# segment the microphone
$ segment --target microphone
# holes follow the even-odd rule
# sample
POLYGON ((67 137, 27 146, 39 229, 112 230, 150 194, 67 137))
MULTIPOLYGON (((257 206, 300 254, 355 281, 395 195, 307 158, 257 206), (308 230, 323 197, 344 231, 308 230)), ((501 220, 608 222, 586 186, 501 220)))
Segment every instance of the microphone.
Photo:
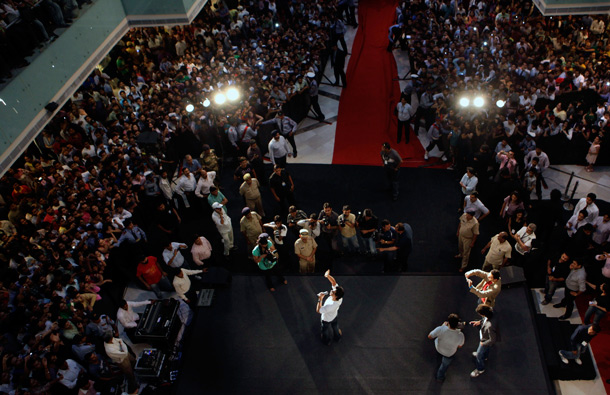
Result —
POLYGON ((329 292, 327 291, 322 292, 318 293, 318 297, 322 295, 329 295, 329 292))

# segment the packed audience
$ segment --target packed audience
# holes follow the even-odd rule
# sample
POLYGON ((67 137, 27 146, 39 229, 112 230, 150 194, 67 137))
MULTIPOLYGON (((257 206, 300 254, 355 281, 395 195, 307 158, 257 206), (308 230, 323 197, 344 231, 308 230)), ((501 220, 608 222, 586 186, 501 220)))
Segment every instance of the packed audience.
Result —
MULTIPOLYGON (((230 9, 222 1, 217 9, 207 8, 191 26, 131 30, 110 54, 110 66, 91 75, 22 158, 0 180, 0 194, 5 206, 0 243, 4 264, 0 287, 2 298, 2 392, 102 392, 126 378, 129 391, 134 391, 133 360, 121 335, 121 327, 130 341, 139 316, 131 309, 137 305, 114 294, 117 277, 132 279, 161 299, 173 290, 184 303, 194 303, 191 287, 210 269, 231 260, 238 245, 245 246, 248 256, 266 276, 268 289, 274 291, 273 275, 285 284, 284 269, 311 273, 319 262, 359 254, 383 261, 383 271, 406 271, 413 237, 410 225, 376 217, 371 208, 356 213, 347 205, 338 209, 325 202, 317 212, 307 214, 294 205, 294 182, 285 164, 285 157, 296 153, 292 129, 284 132, 284 125, 292 125, 288 111, 299 95, 308 95, 330 49, 343 38, 337 23, 357 25, 348 2, 292 2, 286 8, 272 0, 230 9), (229 87, 238 87, 243 98, 222 107, 206 106, 206 101, 229 87), (269 145, 257 133, 269 125, 278 130, 269 145), (222 191, 237 187, 244 203, 229 201, 222 191), (272 174, 266 174, 263 158, 268 147, 274 166, 272 174), (235 174, 232 185, 221 185, 222 172, 235 174), (191 224, 199 235, 183 234, 184 224, 191 224), (273 201, 263 202, 262 189, 269 188, 273 201), (242 213, 240 218, 230 218, 227 206, 242 213)), ((512 45, 501 41, 486 44, 495 54, 486 56, 476 29, 504 37, 515 24, 498 21, 486 4, 474 8, 467 24, 459 10, 446 11, 453 3, 433 5, 432 10, 416 2, 400 8, 399 22, 409 20, 413 36, 432 31, 464 62, 439 62, 432 56, 440 47, 428 41, 412 55, 422 92, 418 116, 451 144, 455 168, 468 169, 462 183, 464 214, 481 219, 489 213, 484 204, 476 204, 477 183, 498 182, 511 191, 501 211, 507 222, 507 232, 525 254, 534 249, 529 201, 513 189, 524 188, 532 193, 543 187, 544 160, 537 144, 565 132, 549 133, 547 125, 562 125, 553 110, 525 113, 525 104, 513 98, 530 84, 540 99, 538 73, 521 81, 512 70, 512 45), (482 70, 494 70, 492 59, 503 60, 488 83, 507 96, 507 107, 501 113, 467 119, 452 102, 452 91, 482 83, 476 62, 486 63, 482 70), (533 137, 526 138, 531 128, 530 117, 541 117, 533 137), (426 108, 426 94, 433 104, 426 108)), ((608 242, 607 217, 594 215, 588 202, 565 227, 572 232, 570 245, 581 254, 608 242)), ((574 138, 604 137, 596 112, 590 124, 582 124, 574 138)), ((518 28, 547 22, 517 10, 518 28)), ((553 57, 543 73, 559 77, 564 67, 553 57)), ((554 93, 597 86, 595 76, 595 84, 568 88, 558 83, 554 93)), ((570 113, 565 119, 578 119, 578 105, 570 113)), ((531 49, 523 51, 537 57, 541 51, 531 49)), ((599 275, 589 283, 598 284, 604 280, 599 275)))
POLYGON ((26 67, 29 63, 26 58, 32 55, 36 49, 42 49, 56 39, 58 35, 54 32, 59 28, 69 27, 73 20, 78 17, 83 4, 91 4, 93 0, 43 0, 39 1, 29 0, 1 0, 0 8, 0 83, 13 76, 12 69, 26 67))

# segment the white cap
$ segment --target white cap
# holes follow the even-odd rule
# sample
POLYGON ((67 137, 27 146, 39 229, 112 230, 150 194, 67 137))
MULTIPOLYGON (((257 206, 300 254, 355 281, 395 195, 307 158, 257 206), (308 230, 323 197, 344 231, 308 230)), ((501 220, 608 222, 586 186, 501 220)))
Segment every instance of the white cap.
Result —
POLYGON ((315 78, 315 73, 311 72, 309 72, 305 75, 310 78, 315 78))
POLYGON ((214 209, 218 209, 223 207, 223 205, 222 204, 218 202, 214 202, 212 205, 213 210, 214 209))

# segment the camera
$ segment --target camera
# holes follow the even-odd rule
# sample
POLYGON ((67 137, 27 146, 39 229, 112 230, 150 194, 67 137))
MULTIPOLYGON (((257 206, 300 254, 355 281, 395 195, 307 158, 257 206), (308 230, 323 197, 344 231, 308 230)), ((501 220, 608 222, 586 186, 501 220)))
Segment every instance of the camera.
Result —
POLYGON ((275 229, 273 233, 276 238, 279 237, 280 237, 280 231, 279 229, 275 229))
POLYGON ((340 219, 339 218, 338 223, 340 227, 344 227, 346 226, 345 219, 340 219))
POLYGON ((321 220, 324 226, 326 226, 330 225, 329 219, 326 217, 325 217, 321 220))

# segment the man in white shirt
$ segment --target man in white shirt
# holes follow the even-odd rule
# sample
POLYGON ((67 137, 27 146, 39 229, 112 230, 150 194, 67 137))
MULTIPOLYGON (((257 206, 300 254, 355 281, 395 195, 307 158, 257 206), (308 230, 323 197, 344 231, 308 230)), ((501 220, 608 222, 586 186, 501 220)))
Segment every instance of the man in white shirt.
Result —
POLYGON ((518 254, 513 255, 513 262, 515 265, 523 267, 523 263, 525 259, 526 254, 530 252, 532 247, 532 243, 536 238, 535 231, 537 226, 533 223, 531 223, 526 227, 522 227, 517 233, 512 236, 515 241, 515 250, 518 254))
POLYGON ((581 198, 575 206, 573 215, 577 216, 580 211, 585 210, 587 211, 588 215, 585 219, 587 223, 592 223, 598 217, 599 213, 599 207, 595 204, 596 198, 596 193, 589 193, 586 198, 581 198))
POLYGON ((463 209, 464 212, 470 210, 474 211, 474 216, 479 222, 487 216, 489 215, 489 210, 478 197, 478 192, 474 191, 474 192, 464 198, 464 202, 463 209))
POLYGON ((404 128, 405 134, 405 143, 408 144, 409 143, 411 126, 410 125, 410 121, 413 112, 412 107, 408 102, 407 104, 407 98, 403 94, 399 103, 397 103, 396 110, 398 120, 397 139, 397 143, 401 143, 402 131, 404 128))
POLYGON ((469 195, 476 190, 476 187, 478 183, 478 179, 474 173, 474 169, 471 167, 467 167, 466 172, 461 179, 459 183, 460 186, 464 195, 469 195))
POLYGON ((69 389, 74 389, 76 387, 80 373, 84 372, 84 368, 79 364, 75 361, 71 359, 66 359, 60 367, 57 372, 60 379, 59 382, 69 389))
POLYGON ((231 249, 234 247, 233 240, 234 240, 233 233, 233 229, 231 223, 231 218, 224 212, 222 203, 215 202, 212 206, 214 212, 212 215, 212 219, 216 226, 222 238, 224 246, 224 256, 228 257, 231 249))
POLYGON ((602 216, 598 216, 592 223, 595 229, 593 236, 593 241, 599 245, 607 243, 610 237, 610 214, 605 214, 602 216))
POLYGON ((195 191, 195 195, 200 198, 206 198, 210 193, 210 187, 214 185, 214 181, 216 177, 216 171, 207 171, 201 168, 200 173, 200 177, 197 184, 195 191))
POLYGON ((119 368, 126 376, 128 380, 128 393, 133 393, 136 387, 136 383, 133 368, 136 359, 130 354, 127 346, 122 339, 113 337, 112 335, 108 334, 104 339, 104 347, 106 354, 119 368))
POLYGON ((138 325, 139 315, 138 313, 134 312, 133 308, 151 304, 153 302, 149 300, 138 302, 128 301, 122 300, 121 305, 118 310, 117 314, 117 318, 123 327, 125 332, 128 336, 132 343, 135 343, 134 340, 135 331, 138 325))
POLYGON ((436 380, 442 383, 445 379, 445 374, 449 366, 453 360, 458 349, 464 345, 464 335, 459 328, 459 318, 457 314, 450 314, 447 321, 442 325, 435 328, 428 336, 428 338, 435 341, 435 347, 437 351, 442 357, 442 362, 436 374, 436 380))
POLYGON ((189 277, 191 275, 195 275, 199 274, 203 272, 202 270, 197 270, 179 269, 175 276, 173 281, 173 285, 179 297, 188 303, 191 303, 186 293, 189 293, 191 286, 191 281, 189 277))
POLYGON ((268 146, 269 157, 272 163, 273 164, 285 168, 286 164, 286 160, 287 156, 292 156, 291 150, 286 139, 280 135, 279 130, 272 133, 272 138, 268 146))
POLYGON ((316 312, 321 314, 321 338, 323 343, 331 346, 333 339, 337 342, 341 341, 342 333, 338 326, 338 311, 343 301, 344 291, 342 287, 338 286, 335 280, 330 274, 330 270, 327 270, 324 276, 331 282, 332 290, 324 302, 327 293, 323 292, 318 294, 318 302, 316 308, 316 312))
POLYGON ((180 249, 185 249, 189 247, 184 243, 170 242, 165 247, 162 254, 164 260, 167 265, 173 268, 181 268, 185 262, 183 256, 180 251, 180 249))
POLYGON ((186 208, 190 208, 189 196, 193 195, 196 189, 197 185, 197 181, 194 175, 190 171, 187 167, 184 167, 182 176, 178 180, 175 188, 175 192, 182 197, 184 204, 186 208))
POLYGON ((194 263, 198 266, 203 266, 206 260, 210 258, 212 253, 212 247, 209 241, 203 236, 198 236, 195 240, 191 248, 191 252, 194 263))

